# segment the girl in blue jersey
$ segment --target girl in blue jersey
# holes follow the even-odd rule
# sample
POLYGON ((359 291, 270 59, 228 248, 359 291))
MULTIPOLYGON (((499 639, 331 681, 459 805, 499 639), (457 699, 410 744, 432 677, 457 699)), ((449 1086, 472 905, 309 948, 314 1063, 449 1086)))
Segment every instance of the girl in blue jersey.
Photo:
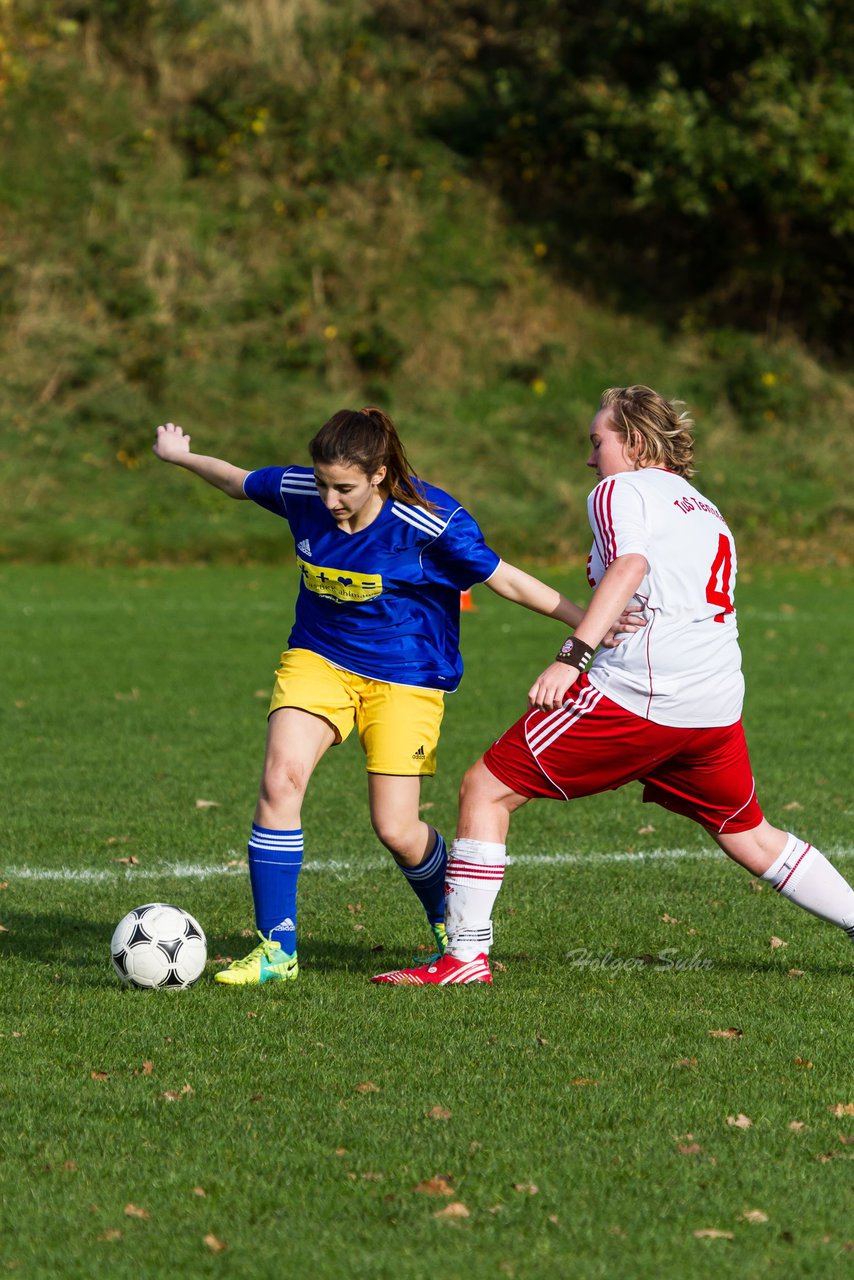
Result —
POLYGON ((296 889, 304 849, 300 810, 308 782, 322 755, 356 728, 367 760, 371 823, 423 905, 440 953, 445 952, 444 884, 447 855, 443 836, 419 817, 420 779, 435 772, 444 693, 455 689, 462 674, 459 640, 459 593, 482 581, 502 597, 575 627, 584 611, 552 588, 502 560, 488 547, 474 518, 447 493, 414 477, 394 425, 380 409, 336 412, 308 445, 313 467, 269 467, 249 472, 220 459, 192 453, 190 436, 172 422, 158 427, 154 453, 161 459, 187 469, 234 498, 252 500, 289 523, 301 575, 294 624, 278 670, 268 718, 267 749, 247 855, 260 945, 216 975, 218 983, 244 985, 297 977, 296 889))

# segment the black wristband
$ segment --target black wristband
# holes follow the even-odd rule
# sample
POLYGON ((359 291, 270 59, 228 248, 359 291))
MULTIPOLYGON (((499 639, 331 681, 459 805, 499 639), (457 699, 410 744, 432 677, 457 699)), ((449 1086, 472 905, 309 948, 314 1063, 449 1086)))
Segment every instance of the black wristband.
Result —
POLYGON ((570 637, 565 641, 557 655, 555 660, 577 668, 582 674, 586 671, 594 655, 594 650, 583 641, 575 637, 570 637))

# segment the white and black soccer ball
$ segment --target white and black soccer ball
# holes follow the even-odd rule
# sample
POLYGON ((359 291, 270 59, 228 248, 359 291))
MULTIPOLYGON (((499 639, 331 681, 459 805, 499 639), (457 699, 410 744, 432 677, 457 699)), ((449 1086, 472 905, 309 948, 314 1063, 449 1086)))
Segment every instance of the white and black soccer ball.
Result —
POLYGON ((133 909, 117 925, 111 940, 111 958, 114 969, 124 983, 143 989, 165 988, 180 989, 193 985, 202 974, 207 958, 206 936, 197 920, 182 908, 162 903, 149 903, 133 909))

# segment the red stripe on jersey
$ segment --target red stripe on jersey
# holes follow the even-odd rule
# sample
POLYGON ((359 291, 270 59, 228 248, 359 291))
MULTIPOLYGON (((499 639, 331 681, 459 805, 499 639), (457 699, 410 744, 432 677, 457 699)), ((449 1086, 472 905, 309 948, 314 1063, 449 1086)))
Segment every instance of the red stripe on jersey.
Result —
POLYGON ((594 515, 599 535, 600 551, 605 569, 616 556, 616 542, 613 528, 612 515, 612 498, 615 481, 611 480, 606 480, 596 489, 594 501, 594 515))
POLYGON ((603 564, 606 568, 609 562, 607 538, 605 532, 605 525, 603 507, 604 490, 606 486, 603 481, 594 492, 593 511, 594 524, 593 531, 603 564))

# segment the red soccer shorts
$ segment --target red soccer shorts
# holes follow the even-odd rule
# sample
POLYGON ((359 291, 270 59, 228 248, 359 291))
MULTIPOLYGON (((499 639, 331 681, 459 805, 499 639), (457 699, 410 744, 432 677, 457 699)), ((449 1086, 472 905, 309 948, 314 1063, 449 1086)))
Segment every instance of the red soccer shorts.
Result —
POLYGON ((684 815, 713 832, 730 834, 753 829, 762 821, 741 720, 723 728, 678 728, 656 724, 619 707, 581 676, 562 707, 552 712, 533 711, 522 717, 483 755, 489 771, 517 794, 531 798, 569 799, 614 790, 634 780, 644 783, 643 800, 684 815))

